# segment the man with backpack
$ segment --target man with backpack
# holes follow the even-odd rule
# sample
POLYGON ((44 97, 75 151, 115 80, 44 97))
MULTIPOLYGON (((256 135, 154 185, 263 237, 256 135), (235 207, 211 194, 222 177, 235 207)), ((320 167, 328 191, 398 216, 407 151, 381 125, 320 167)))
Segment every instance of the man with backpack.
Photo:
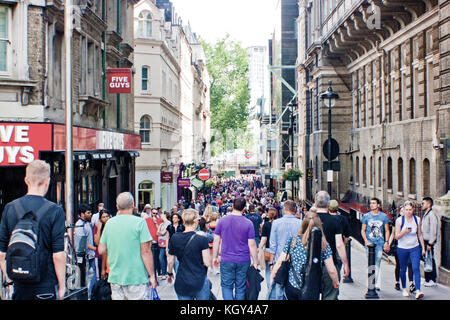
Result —
POLYGON ((28 190, 26 195, 9 203, 5 207, 0 227, 0 263, 2 272, 7 276, 7 280, 13 282, 14 288, 13 300, 35 300, 44 299, 48 300, 63 299, 65 294, 65 275, 66 261, 64 249, 65 216, 62 208, 44 198, 50 184, 50 165, 40 160, 36 160, 27 165, 25 180, 28 190))

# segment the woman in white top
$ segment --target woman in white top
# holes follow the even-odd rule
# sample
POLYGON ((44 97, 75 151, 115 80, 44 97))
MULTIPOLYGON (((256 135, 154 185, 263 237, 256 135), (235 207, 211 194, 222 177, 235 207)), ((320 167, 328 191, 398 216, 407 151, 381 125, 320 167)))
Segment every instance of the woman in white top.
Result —
POLYGON ((416 289, 416 299, 420 299, 424 296, 420 289, 421 280, 420 269, 420 260, 421 254, 425 256, 425 248, 420 225, 420 219, 414 215, 414 208, 411 202, 407 201, 404 205, 404 216, 399 217, 396 221, 395 230, 395 237, 398 241, 397 253, 400 264, 400 277, 403 290, 403 296, 408 297, 409 293, 406 289, 406 271, 409 257, 411 259, 416 289), (422 251, 419 244, 419 240, 422 247, 422 251))

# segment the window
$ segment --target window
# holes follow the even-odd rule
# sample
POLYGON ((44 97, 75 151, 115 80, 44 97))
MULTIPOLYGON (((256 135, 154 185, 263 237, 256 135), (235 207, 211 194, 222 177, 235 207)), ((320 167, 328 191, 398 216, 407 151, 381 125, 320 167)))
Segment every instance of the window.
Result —
POLYGON ((11 21, 10 14, 10 8, 5 6, 0 6, 0 72, 7 72, 9 68, 8 69, 9 60, 11 55, 9 51, 11 47, 10 44, 10 29, 9 25, 11 21))
POLYGON ((371 156, 370 159, 370 172, 369 170, 370 178, 370 186, 373 186, 373 177, 374 173, 373 160, 373 156, 371 156))
POLYGON ((143 67, 142 68, 142 91, 149 91, 149 72, 150 68, 146 66, 145 66, 143 67))
POLYGON ((140 37, 147 38, 151 38, 152 36, 152 18, 150 12, 146 11, 144 11, 139 14, 138 31, 139 38, 140 37))
POLYGON ((367 185, 367 177, 366 170, 367 172, 366 167, 367 167, 366 158, 367 157, 363 156, 363 169, 362 167, 363 173, 363 184, 366 185, 367 185))
POLYGON ((398 190, 399 192, 403 192, 404 188, 403 169, 403 162, 402 158, 399 158, 398 161, 397 173, 398 177, 398 190))
POLYGON ((355 182, 358 183, 359 183, 359 171, 360 173, 359 169, 360 171, 359 164, 359 158, 357 155, 355 165, 356 174, 356 178, 355 182))
POLYGON ((392 170, 393 170, 392 165, 392 158, 390 157, 388 158, 387 167, 387 188, 392 190, 393 189, 393 185, 392 170))
POLYGON ((162 82, 161 80, 162 88, 162 96, 165 97, 166 97, 166 92, 167 82, 166 77, 166 73, 163 69, 162 74, 162 82))
POLYGON ((154 184, 152 181, 146 180, 147 181, 142 181, 138 186, 138 196, 139 210, 143 210, 143 209, 146 204, 151 204, 149 205, 153 206, 155 205, 154 192, 154 184))
POLYGON ((378 187, 382 187, 382 157, 379 157, 378 160, 378 187))
POLYGON ((140 130, 141 142, 146 144, 150 144, 151 143, 150 139, 151 127, 151 118, 147 116, 143 116, 140 120, 140 130))
POLYGON ((429 112, 430 111, 431 111, 434 105, 434 76, 433 63, 432 61, 428 61, 425 65, 426 69, 425 74, 426 72, 426 96, 425 101, 424 116, 427 117, 429 112))
POLYGON ((412 194, 416 194, 416 167, 414 158, 412 158, 410 159, 409 170, 409 193, 412 194))
POLYGON ((423 197, 430 196, 430 163, 428 159, 424 159, 423 164, 423 188, 422 195, 423 197))

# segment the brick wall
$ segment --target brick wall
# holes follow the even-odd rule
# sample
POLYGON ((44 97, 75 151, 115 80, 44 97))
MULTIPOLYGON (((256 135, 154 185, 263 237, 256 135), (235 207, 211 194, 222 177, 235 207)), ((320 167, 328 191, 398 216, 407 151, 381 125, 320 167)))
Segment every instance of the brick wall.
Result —
POLYGON ((42 105, 44 102, 44 86, 45 64, 45 53, 46 33, 43 15, 43 8, 39 7, 29 6, 28 9, 28 60, 30 76, 30 80, 38 80, 36 87, 31 90, 30 97, 30 104, 42 105))

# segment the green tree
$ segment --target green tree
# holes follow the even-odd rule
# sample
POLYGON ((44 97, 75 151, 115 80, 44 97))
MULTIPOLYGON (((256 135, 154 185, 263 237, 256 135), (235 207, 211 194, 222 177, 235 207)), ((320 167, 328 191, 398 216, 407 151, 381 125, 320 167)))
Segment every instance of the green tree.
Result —
MULTIPOLYGON (((211 78, 210 100, 211 118, 211 128, 218 133, 220 133, 221 137, 213 137, 212 144, 213 150, 213 155, 223 152, 230 148, 226 143, 230 141, 229 132, 246 131, 249 123, 249 115, 251 111, 249 106, 250 98, 250 91, 248 79, 248 71, 249 69, 248 56, 246 51, 239 42, 231 40, 228 34, 225 37, 214 44, 209 44, 202 40, 202 43, 206 57, 208 70, 211 78)), ((233 149, 239 144, 236 136, 231 137, 233 149)))

